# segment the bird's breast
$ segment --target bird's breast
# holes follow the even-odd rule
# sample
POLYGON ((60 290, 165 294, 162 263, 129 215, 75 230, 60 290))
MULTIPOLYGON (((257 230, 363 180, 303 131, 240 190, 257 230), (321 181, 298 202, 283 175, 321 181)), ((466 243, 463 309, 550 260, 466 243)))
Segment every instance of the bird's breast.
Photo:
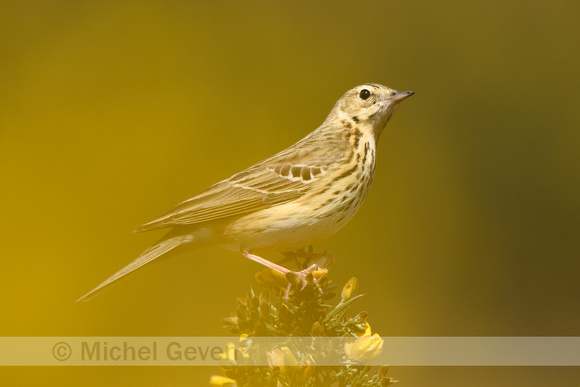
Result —
POLYGON ((308 193, 295 200, 240 217, 225 228, 224 234, 231 243, 229 248, 256 251, 270 251, 283 252, 296 250, 327 238, 345 226, 359 209, 369 190, 373 179, 375 164, 375 141, 360 141, 349 160, 331 167, 329 173, 319 180, 312 182, 313 186, 308 193))

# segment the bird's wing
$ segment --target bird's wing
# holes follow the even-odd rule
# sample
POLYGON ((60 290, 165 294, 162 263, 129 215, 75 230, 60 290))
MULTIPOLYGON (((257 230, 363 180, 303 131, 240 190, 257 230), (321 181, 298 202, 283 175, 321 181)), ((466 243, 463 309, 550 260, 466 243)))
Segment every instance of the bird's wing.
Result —
POLYGON ((211 187, 190 199, 179 204, 167 213, 156 219, 137 228, 135 232, 182 225, 189 225, 253 212, 288 202, 302 196, 310 190, 312 182, 324 175, 324 168, 305 165, 299 165, 278 159, 274 162, 261 162, 211 187))

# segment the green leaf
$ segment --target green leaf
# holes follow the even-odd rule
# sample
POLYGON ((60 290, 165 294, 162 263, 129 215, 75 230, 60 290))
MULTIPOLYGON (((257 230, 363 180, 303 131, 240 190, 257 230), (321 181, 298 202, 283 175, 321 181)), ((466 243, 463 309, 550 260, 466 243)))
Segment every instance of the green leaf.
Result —
POLYGON ((329 312, 323 321, 323 322, 327 322, 333 317, 342 311, 345 310, 355 301, 367 294, 361 294, 359 295, 354 297, 344 302, 341 301, 333 310, 329 312))

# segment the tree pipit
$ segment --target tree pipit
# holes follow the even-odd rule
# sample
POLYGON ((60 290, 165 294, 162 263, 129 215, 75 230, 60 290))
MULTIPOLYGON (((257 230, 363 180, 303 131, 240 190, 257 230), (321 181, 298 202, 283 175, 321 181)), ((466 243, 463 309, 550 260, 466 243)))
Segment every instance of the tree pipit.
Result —
MULTIPOLYGON (((399 102, 415 93, 411 91, 399 92, 381 85, 369 83, 353 88, 339 99, 322 125, 304 138, 288 148, 212 186, 195 196, 179 204, 162 216, 137 228, 136 232, 165 228, 172 228, 158 243, 145 251, 135 260, 78 300, 85 301, 106 287, 160 256, 171 256, 188 249, 211 245, 217 245, 240 252, 246 257, 285 275, 292 271, 256 255, 265 252, 292 252, 329 237, 343 227, 355 214, 369 191, 375 171, 376 143, 399 102)), ((295 274, 303 279, 314 266, 295 274)))

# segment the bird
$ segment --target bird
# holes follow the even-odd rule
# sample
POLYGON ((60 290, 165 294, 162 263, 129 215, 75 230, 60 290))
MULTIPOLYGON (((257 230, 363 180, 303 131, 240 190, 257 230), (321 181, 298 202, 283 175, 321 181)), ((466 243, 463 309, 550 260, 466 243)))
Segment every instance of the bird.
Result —
POLYGON ((416 93, 412 91, 400 92, 377 83, 368 83, 350 89, 336 103, 323 123, 308 135, 286 149, 210 187, 189 199, 178 204, 166 213, 134 230, 134 233, 171 227, 168 233, 129 264, 76 301, 86 301, 134 271, 162 256, 166 257, 176 255, 185 251, 207 246, 218 246, 241 252, 243 256, 283 274, 293 272, 258 255, 270 252, 282 253, 296 251, 329 237, 347 224, 359 209, 369 190, 375 173, 377 141, 399 103, 416 93))

